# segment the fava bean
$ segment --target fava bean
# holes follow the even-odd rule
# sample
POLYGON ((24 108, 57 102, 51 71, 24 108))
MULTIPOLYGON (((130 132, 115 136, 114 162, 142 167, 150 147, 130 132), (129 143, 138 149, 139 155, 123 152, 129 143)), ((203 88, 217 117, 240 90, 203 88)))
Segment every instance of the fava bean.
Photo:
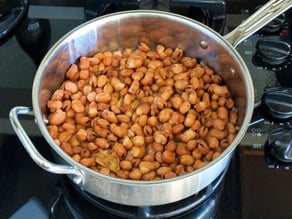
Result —
MULTIPOLYGON (((63 82, 47 102, 48 113, 47 120, 47 128, 50 135, 64 152, 83 165, 103 174, 124 179, 143 180, 155 180, 172 178, 198 169, 217 158, 227 146, 232 143, 239 129, 236 102, 221 76, 207 66, 199 64, 196 58, 183 55, 184 51, 180 48, 168 48, 161 44, 156 45, 154 51, 146 42, 150 39, 145 40, 138 44, 136 49, 128 48, 123 50, 99 52, 91 57, 82 56, 77 63, 72 64, 67 71, 63 82)), ((116 43, 111 43, 110 48, 117 48, 116 43)), ((164 37, 162 41, 169 41, 168 37, 164 37)))

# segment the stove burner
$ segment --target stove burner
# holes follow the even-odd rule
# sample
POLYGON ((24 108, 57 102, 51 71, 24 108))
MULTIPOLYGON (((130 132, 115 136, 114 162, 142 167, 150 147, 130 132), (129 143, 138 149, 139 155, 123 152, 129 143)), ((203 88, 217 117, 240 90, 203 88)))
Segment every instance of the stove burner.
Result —
POLYGON ((82 190, 70 182, 68 178, 63 178, 59 187, 59 194, 53 204, 51 210, 52 215, 60 214, 58 206, 61 202, 64 207, 66 215, 70 218, 93 218, 89 216, 97 215, 101 218, 137 218, 141 219, 146 218, 200 218, 205 219, 214 218, 219 207, 220 202, 219 200, 223 187, 226 170, 212 182, 212 183, 200 192, 185 199, 177 202, 159 206, 143 206, 139 207, 135 206, 127 206, 114 203, 94 196, 82 190))
POLYGON ((114 1, 110 0, 102 0, 97 3, 95 0, 85 0, 85 11, 86 21, 96 17, 110 13, 127 10, 147 9, 168 11, 186 16, 199 21, 203 23, 212 28, 219 33, 223 34, 224 29, 225 25, 225 16, 226 11, 225 0, 216 0, 212 1, 200 0, 140 0, 118 0, 114 1))

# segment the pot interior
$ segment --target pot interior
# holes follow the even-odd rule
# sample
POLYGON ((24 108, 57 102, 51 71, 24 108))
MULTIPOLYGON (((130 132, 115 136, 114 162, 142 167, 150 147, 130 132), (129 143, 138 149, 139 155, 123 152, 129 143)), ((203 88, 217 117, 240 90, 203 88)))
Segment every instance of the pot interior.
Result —
POLYGON ((37 71, 34 82, 33 91, 33 105, 37 122, 42 133, 49 142, 52 147, 60 154, 64 154, 50 137, 43 121, 47 113, 47 109, 46 104, 52 93, 59 87, 63 80, 66 71, 72 63, 74 63, 83 55, 90 56, 98 52, 122 50, 126 48, 131 48, 135 49, 140 42, 144 42, 153 47, 158 44, 162 44, 173 49, 178 48, 184 49, 185 55, 194 57, 210 67, 222 76, 232 93, 235 99, 236 105, 239 111, 239 122, 241 127, 236 138, 231 146, 224 151, 225 154, 230 153, 239 142, 243 136, 246 130, 252 114, 253 104, 253 85, 247 68, 235 49, 218 34, 206 26, 197 22, 184 17, 166 12, 144 11, 129 11, 108 15, 94 19, 78 27, 70 32, 58 41, 50 50, 44 58, 37 71))

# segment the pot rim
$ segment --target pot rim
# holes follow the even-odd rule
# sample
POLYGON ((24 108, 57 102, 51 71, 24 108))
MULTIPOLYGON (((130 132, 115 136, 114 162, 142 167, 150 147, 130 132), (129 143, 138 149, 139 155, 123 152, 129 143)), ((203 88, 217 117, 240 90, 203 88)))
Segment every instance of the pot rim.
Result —
POLYGON ((233 46, 218 33, 207 26, 197 21, 184 16, 169 12, 150 10, 133 10, 129 11, 125 11, 109 14, 95 18, 76 27, 60 38, 48 51, 37 69, 34 80, 32 90, 32 104, 36 119, 36 122, 43 136, 49 144, 59 156, 65 159, 70 165, 77 166, 84 172, 121 184, 146 186, 158 184, 166 184, 194 176, 217 164, 221 159, 231 154, 240 142, 246 131, 250 122, 252 115, 254 103, 254 92, 252 80, 248 69, 242 58, 233 46), (105 21, 113 18, 118 19, 121 17, 130 15, 138 17, 142 15, 146 17, 152 17, 154 16, 167 19, 178 20, 191 26, 196 26, 196 28, 209 32, 218 39, 224 42, 224 43, 231 51, 231 52, 236 58, 241 67, 241 71, 245 73, 245 80, 248 91, 246 96, 247 100, 245 115, 239 131, 238 131, 235 139, 218 157, 199 169, 186 174, 169 179, 165 179, 152 181, 122 179, 105 175, 94 171, 80 164, 62 150, 54 141, 51 137, 45 125, 45 118, 42 114, 39 106, 40 84, 45 67, 48 63, 49 59, 58 47, 63 43, 71 39, 76 31, 79 31, 83 28, 96 23, 105 21))

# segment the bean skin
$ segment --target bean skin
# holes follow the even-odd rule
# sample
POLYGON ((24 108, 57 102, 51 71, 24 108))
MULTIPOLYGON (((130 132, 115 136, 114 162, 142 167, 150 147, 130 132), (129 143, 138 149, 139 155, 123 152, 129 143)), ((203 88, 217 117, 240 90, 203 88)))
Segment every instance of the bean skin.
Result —
POLYGON ((132 168, 132 163, 131 162, 126 160, 122 160, 120 163, 121 170, 122 169, 127 170, 131 170, 132 168))
POLYGON ((66 113, 60 109, 58 110, 57 110, 49 115, 48 119, 50 124, 53 125, 59 125, 66 121, 66 113))
POLYGON ((73 94, 74 92, 75 94, 78 90, 78 88, 76 84, 77 83, 75 83, 71 81, 65 81, 63 85, 65 90, 68 91, 73 94))
POLYGON ((129 178, 135 180, 140 180, 142 178, 142 174, 140 170, 136 168, 132 169, 132 170, 129 174, 129 178))
POLYGON ((196 159, 192 158, 194 157, 188 154, 185 154, 180 157, 180 162, 181 164, 186 166, 193 165, 193 164, 195 160, 196 159))
POLYGON ((175 153, 170 151, 164 151, 162 154, 162 158, 163 162, 167 163, 169 164, 174 162, 176 158, 175 153))
POLYGON ((84 106, 80 100, 73 100, 71 105, 73 110, 77 113, 81 113, 85 111, 85 107, 84 106))
MULTIPOLYGON (((196 58, 185 56, 182 48, 169 48, 161 44, 149 46, 150 39, 143 37, 143 41, 135 48, 127 48, 123 50, 116 50, 117 46, 113 43, 108 47, 115 48, 115 51, 98 52, 91 57, 83 56, 66 70, 64 80, 47 102, 47 129, 54 141, 70 156, 76 161, 93 170, 109 176, 135 180, 156 180, 172 178, 198 169, 215 159, 231 144, 240 128, 238 124, 238 112, 236 108, 236 102, 221 76, 208 66, 200 64, 196 58)), ((166 42, 170 39, 163 37, 160 42, 166 42)))

